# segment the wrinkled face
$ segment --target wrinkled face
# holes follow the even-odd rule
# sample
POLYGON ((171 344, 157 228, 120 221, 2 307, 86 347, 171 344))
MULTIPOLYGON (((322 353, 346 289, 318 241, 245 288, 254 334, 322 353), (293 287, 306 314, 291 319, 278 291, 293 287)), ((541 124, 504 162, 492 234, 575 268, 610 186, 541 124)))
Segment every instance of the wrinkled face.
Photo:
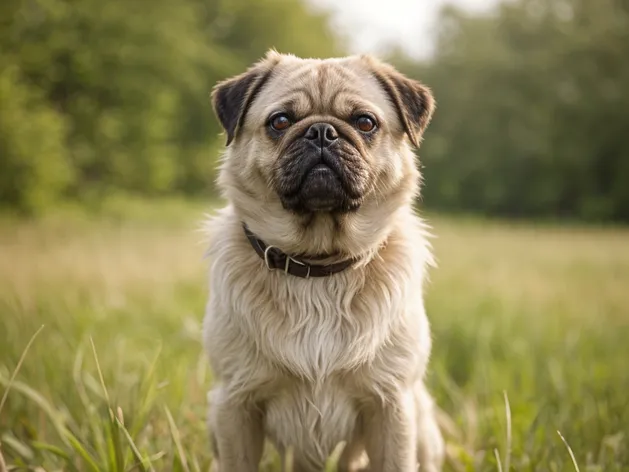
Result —
POLYGON ((376 174, 384 162, 377 162, 384 150, 381 142, 389 140, 391 122, 398 121, 393 108, 387 104, 386 97, 372 78, 362 76, 343 63, 320 63, 287 69, 270 80, 266 93, 261 93, 251 111, 264 119, 262 126, 268 147, 272 149, 271 182, 285 208, 299 212, 344 212, 356 210, 373 187, 376 174))
POLYGON ((239 159, 240 174, 250 193, 255 193, 260 183, 273 192, 286 210, 300 214, 325 213, 344 213, 356 211, 370 196, 382 193, 414 168, 413 157, 409 150, 405 135, 416 145, 432 111, 432 96, 423 86, 402 76, 389 66, 365 57, 319 60, 305 59, 270 53, 267 58, 244 74, 219 85, 214 93, 214 105, 232 146, 230 159, 239 159))
POLYGON ((374 182, 370 167, 369 145, 377 138, 379 121, 376 117, 375 107, 348 91, 336 90, 337 101, 333 97, 325 103, 303 90, 294 89, 288 91, 289 98, 277 104, 278 110, 271 113, 268 119, 267 132, 270 139, 278 142, 277 158, 273 167, 273 184, 278 195, 286 208, 300 212, 325 211, 349 211, 357 209, 374 182))

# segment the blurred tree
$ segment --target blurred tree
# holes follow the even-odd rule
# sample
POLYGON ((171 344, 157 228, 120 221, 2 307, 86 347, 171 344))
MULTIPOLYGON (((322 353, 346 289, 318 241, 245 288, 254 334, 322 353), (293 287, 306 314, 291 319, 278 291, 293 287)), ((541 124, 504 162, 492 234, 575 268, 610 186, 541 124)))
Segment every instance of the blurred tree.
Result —
POLYGON ((221 130, 209 105, 209 92, 217 81, 241 72, 253 62, 258 60, 271 48, 305 57, 325 57, 342 53, 342 47, 334 34, 330 31, 328 17, 323 13, 312 10, 301 0, 216 0, 209 2, 202 0, 186 0, 193 6, 199 30, 203 36, 202 43, 211 45, 210 51, 197 60, 204 79, 199 82, 199 87, 186 94, 180 113, 180 134, 183 138, 180 144, 185 148, 188 165, 183 168, 179 186, 188 193, 198 192, 207 187, 209 180, 206 176, 214 174, 215 158, 224 144, 224 138, 215 139, 221 130), (212 138, 211 148, 208 153, 208 135, 212 138))
POLYGON ((50 201, 50 197, 55 195, 71 180, 71 170, 66 158, 67 151, 64 144, 65 123, 63 117, 51 109, 38 91, 19 82, 19 74, 15 67, 0 67, 0 144, 0 203, 26 213, 35 213, 41 211, 50 201))
POLYGON ((427 206, 458 211, 467 210, 510 216, 560 216, 602 220, 629 220, 629 141, 626 137, 629 119, 629 3, 621 0, 517 0, 500 5, 496 12, 483 16, 471 16, 451 7, 443 10, 436 55, 432 61, 419 65, 404 64, 407 72, 422 78, 433 87, 437 98, 438 110, 422 151, 426 181, 424 199, 427 206))
MULTIPOLYGON (((239 72, 271 47, 303 56, 327 56, 343 53, 324 16, 299 0, 160 0, 131 2, 87 0, 5 0, 0 3, 0 190, 1 204, 24 210, 40 209, 62 196, 86 200, 117 190, 151 195, 173 191, 194 194, 211 190, 217 154, 223 142, 209 103, 209 92, 216 81, 239 72)), ((435 58, 422 64, 399 60, 402 68, 434 87, 439 107, 422 152, 426 178, 425 204, 439 209, 480 211, 490 214, 522 216, 560 216, 629 221, 629 116, 629 6, 626 0, 511 0, 485 16, 474 16, 449 7, 443 11, 435 58)))
MULTIPOLYGON (((0 191, 3 205, 31 207, 29 194, 35 189, 43 195, 55 196, 60 194, 83 199, 118 190, 149 194, 177 191, 191 193, 206 191, 211 186, 219 143, 219 128, 214 119, 209 100, 210 87, 218 80, 241 71, 271 47, 306 55, 328 56, 338 50, 325 16, 311 11, 300 1, 264 0, 183 0, 179 2, 160 0, 130 2, 89 0, 4 0, 0 5, 0 62, 3 72, 0 135, 1 164, 0 191), (18 168, 29 169, 30 190, 25 188, 16 174, 18 168), (48 173, 54 163, 63 163, 67 172, 48 173), (26 117, 34 121, 30 124, 20 124, 26 117)), ((39 198, 41 205, 48 200, 39 198)))

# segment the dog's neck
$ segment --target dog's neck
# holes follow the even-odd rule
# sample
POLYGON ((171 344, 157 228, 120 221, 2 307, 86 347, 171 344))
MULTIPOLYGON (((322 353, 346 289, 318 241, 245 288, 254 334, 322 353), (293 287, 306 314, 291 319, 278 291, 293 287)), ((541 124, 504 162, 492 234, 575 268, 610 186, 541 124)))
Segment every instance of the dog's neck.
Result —
POLYGON ((312 255, 306 254, 292 255, 284 253, 280 248, 266 244, 263 240, 259 238, 248 228, 246 224, 243 225, 244 232, 253 249, 264 262, 266 266, 269 270, 280 270, 288 275, 303 278, 314 278, 330 276, 348 269, 357 263, 359 259, 354 257, 341 260, 334 262, 326 263, 325 260, 333 260, 338 257, 338 254, 320 254, 312 255))
POLYGON ((272 204, 263 209, 259 204, 256 212, 251 206, 235 208, 240 221, 245 224, 253 234, 267 245, 274 246, 286 254, 315 264, 332 264, 354 258, 359 261, 359 265, 363 265, 373 258, 387 240, 391 229, 390 220, 392 213, 381 217, 373 215, 369 211, 337 215, 319 215, 309 220, 297 215, 293 215, 280 208, 274 208, 272 204))

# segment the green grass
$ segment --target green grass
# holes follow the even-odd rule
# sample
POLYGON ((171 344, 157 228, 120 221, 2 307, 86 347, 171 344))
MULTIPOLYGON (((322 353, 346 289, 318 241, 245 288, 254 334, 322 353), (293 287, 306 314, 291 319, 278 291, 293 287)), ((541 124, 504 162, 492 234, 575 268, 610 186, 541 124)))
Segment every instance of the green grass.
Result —
MULTIPOLYGON (((207 296, 203 238, 196 230, 205 206, 174 202, 162 206, 133 202, 114 205, 89 216, 72 210, 38 221, 0 220, 0 400, 6 393, 6 401, 0 412, 0 449, 8 470, 83 471, 109 470, 206 471, 211 460, 205 426, 206 392, 211 381, 200 342, 200 325, 207 296), (9 391, 8 384, 28 343, 42 324, 9 391)), ((448 471, 575 471, 629 471, 629 230, 511 224, 434 218, 435 248, 439 262, 428 287, 427 303, 434 333, 434 347, 429 382, 441 408, 448 444, 448 471), (567 445, 574 451, 576 468, 567 445)), ((276 456, 267 454, 262 470, 278 471, 276 456)))

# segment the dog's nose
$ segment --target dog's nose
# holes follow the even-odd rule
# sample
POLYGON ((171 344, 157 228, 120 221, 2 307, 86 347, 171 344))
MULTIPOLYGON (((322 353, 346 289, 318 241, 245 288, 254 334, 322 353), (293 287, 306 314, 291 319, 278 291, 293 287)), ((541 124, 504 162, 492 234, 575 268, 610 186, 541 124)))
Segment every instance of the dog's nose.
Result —
POLYGON ((335 128, 330 123, 318 122, 320 123, 315 123, 309 127, 304 136, 307 139, 319 147, 324 148, 329 146, 335 142, 338 138, 338 134, 335 128))

